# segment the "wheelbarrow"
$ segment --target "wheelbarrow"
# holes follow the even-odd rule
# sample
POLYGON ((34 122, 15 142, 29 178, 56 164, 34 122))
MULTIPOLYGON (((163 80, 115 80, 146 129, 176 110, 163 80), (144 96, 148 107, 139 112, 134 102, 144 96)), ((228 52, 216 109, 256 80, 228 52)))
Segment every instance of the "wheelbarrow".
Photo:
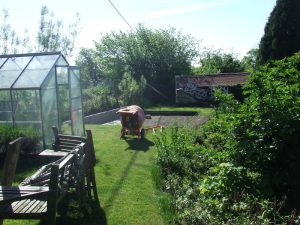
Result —
POLYGON ((122 124, 120 139, 125 137, 125 135, 137 135, 140 139, 144 139, 145 134, 145 130, 142 127, 143 124, 145 119, 145 115, 143 109, 136 105, 132 105, 127 107, 126 107, 119 110, 117 112, 120 116, 121 126, 122 124))

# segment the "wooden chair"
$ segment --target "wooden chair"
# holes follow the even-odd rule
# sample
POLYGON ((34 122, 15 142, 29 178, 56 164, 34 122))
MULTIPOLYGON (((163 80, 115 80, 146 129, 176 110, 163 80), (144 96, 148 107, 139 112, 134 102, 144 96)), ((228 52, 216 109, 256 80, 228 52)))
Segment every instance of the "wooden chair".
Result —
POLYGON ((76 149, 57 161, 44 166, 33 175, 21 183, 27 186, 10 187, 12 186, 0 186, 0 218, 5 219, 39 219, 43 220, 45 224, 54 225, 56 222, 56 218, 57 206, 60 201, 68 191, 70 183, 78 185, 81 183, 74 179, 77 171, 73 175, 72 168, 76 170, 79 161, 83 161, 84 155, 78 152, 83 150, 79 145, 76 149))
MULTIPOLYGON (((20 137, 15 140, 10 142, 8 146, 8 148, 6 152, 6 155, 3 168, 3 174, 2 178, 1 185, 6 186, 11 186, 14 179, 15 173, 16 168, 19 156, 20 150, 21 149, 20 147, 22 139, 22 137, 20 137)), ((4 224, 3 223, 3 221, 1 218, 0 220, 0 225, 4 224)))
POLYGON ((98 196, 96 183, 95 176, 94 168, 96 164, 96 160, 94 147, 93 138, 91 130, 86 130, 87 137, 76 136, 70 135, 60 134, 57 127, 52 127, 53 132, 54 136, 54 142, 52 145, 52 149, 47 149, 40 153, 39 156, 54 157, 60 157, 64 156, 74 149, 78 144, 82 143, 86 143, 85 149, 84 149, 86 157, 85 162, 85 172, 86 186, 89 198, 94 200, 99 201, 98 196))
POLYGON ((15 172, 17 164, 19 157, 19 153, 20 153, 22 137, 20 137, 15 140, 10 142, 8 146, 8 148, 6 152, 6 156, 5 158, 3 170, 3 175, 2 179, 1 184, 5 186, 11 186, 14 179, 15 172))

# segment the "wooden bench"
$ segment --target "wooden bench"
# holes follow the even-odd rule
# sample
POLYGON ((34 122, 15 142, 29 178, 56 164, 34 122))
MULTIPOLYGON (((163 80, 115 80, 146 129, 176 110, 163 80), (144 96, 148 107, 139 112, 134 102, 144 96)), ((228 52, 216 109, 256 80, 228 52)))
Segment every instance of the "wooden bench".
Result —
POLYGON ((86 144, 85 149, 84 148, 86 158, 85 161, 85 172, 86 186, 89 198, 98 201, 98 196, 96 184, 94 168, 96 164, 96 160, 94 147, 93 138, 91 130, 86 130, 86 137, 76 136, 70 135, 60 134, 57 127, 52 127, 53 132, 54 136, 54 142, 52 145, 52 149, 47 149, 43 151, 39 154, 40 156, 51 157, 60 157, 64 156, 79 144, 84 143, 86 144))
POLYGON ((82 143, 86 143, 87 142, 87 138, 86 137, 76 136, 70 135, 60 134, 57 128, 58 127, 52 127, 53 132, 54 136, 54 141, 52 145, 52 149, 47 149, 43 151, 38 155, 42 156, 55 157, 60 157, 64 156, 74 149, 76 146, 82 143))
POLYGON ((81 190, 82 186, 84 185, 80 176, 80 169, 78 165, 81 164, 84 170, 83 161, 84 163, 85 154, 83 153, 84 143, 83 143, 72 150, 65 156, 54 162, 44 166, 40 169, 32 176, 24 180, 21 184, 27 186, 10 187, 12 186, 0 186, 0 219, 42 219, 46 224, 50 224, 52 225, 56 223, 56 218, 57 206, 59 202, 68 192, 73 184, 76 190, 81 190))

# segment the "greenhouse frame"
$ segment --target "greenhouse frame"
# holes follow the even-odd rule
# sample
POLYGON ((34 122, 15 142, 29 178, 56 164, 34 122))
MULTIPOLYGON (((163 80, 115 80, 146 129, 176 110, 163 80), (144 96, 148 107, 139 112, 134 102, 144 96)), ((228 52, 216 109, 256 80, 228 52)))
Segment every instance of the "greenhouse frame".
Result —
POLYGON ((80 68, 76 66, 70 66, 65 57, 59 52, 49 52, 45 53, 16 54, 8 55, 0 55, 0 123, 11 125, 15 127, 31 127, 40 134, 43 148, 51 147, 53 137, 52 126, 58 127, 61 133, 84 136, 84 130, 82 99, 80 68))

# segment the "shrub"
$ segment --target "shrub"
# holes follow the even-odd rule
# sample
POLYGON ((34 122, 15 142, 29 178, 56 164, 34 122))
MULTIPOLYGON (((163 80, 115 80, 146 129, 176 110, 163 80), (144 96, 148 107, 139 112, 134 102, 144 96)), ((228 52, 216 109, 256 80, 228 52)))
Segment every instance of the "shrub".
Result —
POLYGON ((216 91, 216 97, 219 102, 219 106, 214 117, 198 130, 194 131, 181 129, 172 129, 169 135, 165 134, 156 140, 156 145, 158 149, 158 163, 161 167, 161 173, 163 177, 163 189, 175 198, 176 218, 176 224, 299 224, 300 220, 296 212, 300 209, 299 199, 300 177, 297 172, 300 168, 300 125, 300 52, 292 57, 279 61, 271 62, 251 74, 250 79, 244 89, 245 100, 242 104, 234 100, 232 95, 227 95, 216 91))
POLYGON ((21 145, 21 152, 25 154, 35 152, 38 150, 39 146, 40 136, 34 129, 30 128, 15 128, 9 125, 0 125, 0 150, 1 152, 5 152, 7 150, 9 142, 13 141, 19 137, 23 137, 23 139, 21 145))

